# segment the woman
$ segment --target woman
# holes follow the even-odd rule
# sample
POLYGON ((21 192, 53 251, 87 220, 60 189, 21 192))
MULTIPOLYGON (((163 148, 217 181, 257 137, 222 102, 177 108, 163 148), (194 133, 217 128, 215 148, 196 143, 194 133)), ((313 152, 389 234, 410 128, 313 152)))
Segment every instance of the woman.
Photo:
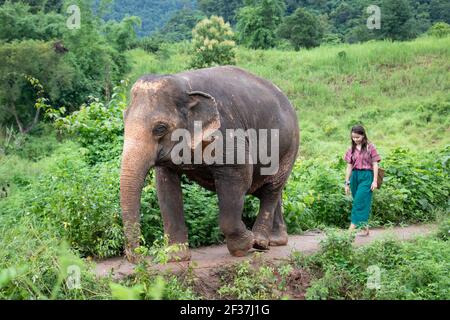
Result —
POLYGON ((345 191, 348 196, 351 191, 353 198, 351 217, 351 223, 349 228, 350 232, 356 228, 364 227, 365 230, 359 235, 368 237, 369 233, 368 220, 370 216, 373 190, 377 187, 378 164, 381 160, 374 145, 369 142, 364 128, 358 125, 351 128, 351 145, 344 156, 344 160, 348 163, 346 172, 345 185, 345 191))

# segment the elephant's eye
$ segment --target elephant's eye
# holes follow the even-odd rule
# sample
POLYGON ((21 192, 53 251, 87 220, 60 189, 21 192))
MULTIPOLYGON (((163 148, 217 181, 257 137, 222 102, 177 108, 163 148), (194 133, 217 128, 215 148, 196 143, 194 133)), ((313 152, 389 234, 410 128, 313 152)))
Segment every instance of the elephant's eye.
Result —
POLYGON ((161 136, 165 134, 167 132, 168 128, 169 127, 165 124, 157 124, 153 129, 153 134, 157 136, 161 136))

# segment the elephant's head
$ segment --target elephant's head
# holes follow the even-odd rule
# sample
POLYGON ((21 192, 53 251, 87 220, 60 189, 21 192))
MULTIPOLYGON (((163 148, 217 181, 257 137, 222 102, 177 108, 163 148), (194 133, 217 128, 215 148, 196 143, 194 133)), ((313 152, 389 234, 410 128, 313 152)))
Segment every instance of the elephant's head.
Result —
POLYGON ((204 134, 214 131, 220 127, 220 121, 216 101, 206 93, 199 91, 190 91, 187 80, 173 76, 144 76, 135 83, 131 92, 131 102, 128 108, 124 112, 124 142, 122 158, 120 184, 120 193, 123 222, 126 240, 125 252, 129 260, 134 260, 134 249, 139 246, 140 228, 140 201, 141 193, 147 173, 154 165, 161 165, 170 160, 171 150, 178 141, 172 141, 171 136, 176 129, 187 129, 193 136, 194 128, 194 121, 201 121, 204 134))

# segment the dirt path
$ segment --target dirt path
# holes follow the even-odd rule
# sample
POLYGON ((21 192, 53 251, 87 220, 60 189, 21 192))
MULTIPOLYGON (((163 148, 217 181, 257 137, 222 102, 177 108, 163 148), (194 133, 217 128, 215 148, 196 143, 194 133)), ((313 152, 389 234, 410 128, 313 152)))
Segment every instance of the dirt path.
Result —
MULTIPOLYGON (((255 251, 251 251, 246 257, 239 258, 230 256, 225 244, 224 245, 214 246, 192 249, 192 258, 190 262, 183 262, 169 263, 165 265, 153 265, 152 268, 162 271, 169 270, 177 272, 184 269, 191 264, 196 271, 203 272, 216 267, 227 265, 243 261, 252 257, 255 251)), ((309 254, 316 252, 319 248, 320 240, 324 238, 324 233, 311 231, 300 235, 293 235, 289 237, 289 242, 287 246, 277 247, 271 247, 270 250, 264 253, 264 259, 272 261, 287 259, 293 251, 297 251, 309 254)), ((367 237, 361 237, 357 236, 355 240, 355 246, 359 246, 371 243, 377 240, 392 236, 400 241, 409 240, 421 235, 430 234, 435 229, 435 225, 413 225, 406 227, 398 227, 386 229, 381 228, 377 229, 371 229, 371 234, 367 237)), ((114 279, 119 279, 131 275, 135 266, 127 261, 124 257, 118 257, 96 262, 95 271, 98 276, 106 276, 110 273, 114 279)))

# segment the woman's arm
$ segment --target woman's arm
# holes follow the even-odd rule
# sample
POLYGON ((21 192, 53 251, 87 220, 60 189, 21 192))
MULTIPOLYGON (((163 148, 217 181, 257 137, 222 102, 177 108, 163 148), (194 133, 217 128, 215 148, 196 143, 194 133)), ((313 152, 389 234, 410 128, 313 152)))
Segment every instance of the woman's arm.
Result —
POLYGON ((347 165, 346 172, 345 180, 346 182, 350 180, 351 175, 352 171, 352 166, 349 162, 347 165))
POLYGON ((346 171, 345 184, 345 193, 348 195, 350 193, 350 189, 349 184, 346 183, 350 181, 350 179, 352 171, 352 166, 349 162, 347 165, 346 171))
POLYGON ((373 167, 373 180, 371 188, 372 192, 376 187, 377 185, 378 171, 378 162, 374 162, 372 163, 373 167))

